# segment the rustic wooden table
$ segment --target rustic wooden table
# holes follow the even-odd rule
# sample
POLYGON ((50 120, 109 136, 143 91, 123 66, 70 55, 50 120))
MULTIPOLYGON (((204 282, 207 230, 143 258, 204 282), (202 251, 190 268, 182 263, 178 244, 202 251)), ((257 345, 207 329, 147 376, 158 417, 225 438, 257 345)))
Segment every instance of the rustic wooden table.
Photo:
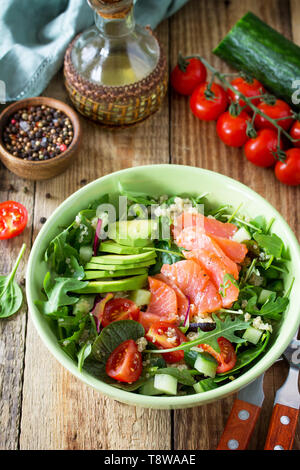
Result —
MULTIPOLYGON (((124 405, 102 396, 73 377, 48 352, 38 336, 24 307, 22 311, 10 319, 0 321, 0 449, 189 449, 194 450, 215 449, 234 400, 233 396, 209 405, 186 410, 167 411, 142 409, 124 405)), ((24 240, 27 244, 27 258, 31 246, 41 227, 41 217, 49 217, 55 208, 67 197, 86 183, 111 172, 133 166, 156 163, 175 163, 207 168, 237 179, 261 194, 281 212, 297 235, 299 231, 300 188, 290 188, 278 183, 271 170, 263 170, 253 166, 244 159, 241 151, 225 147, 216 137, 215 124, 197 121, 189 110, 188 99, 177 95, 170 90, 161 111, 139 127, 117 132, 109 132, 82 118, 83 144, 78 158, 67 172, 47 182, 31 182, 17 178, 3 167, 0 168, 0 200, 15 199, 25 204, 29 212, 29 222, 23 236, 1 243, 0 272, 8 273, 24 240)), ((210 52, 236 21, 249 9, 289 38, 300 44, 300 2, 296 0, 191 0, 182 10, 158 27, 157 33, 169 58, 170 67, 174 66, 178 52, 189 54, 198 52, 225 72, 226 66, 210 52)), ((275 364, 265 375, 264 388, 266 397, 258 424, 250 444, 250 449, 263 449, 275 392, 283 382, 287 373, 287 366, 281 362, 275 364)), ((60 72, 43 94, 63 100, 67 100, 60 72)), ((23 281, 27 260, 25 256, 18 273, 18 280, 23 281)), ((300 425, 293 449, 300 449, 300 425)))

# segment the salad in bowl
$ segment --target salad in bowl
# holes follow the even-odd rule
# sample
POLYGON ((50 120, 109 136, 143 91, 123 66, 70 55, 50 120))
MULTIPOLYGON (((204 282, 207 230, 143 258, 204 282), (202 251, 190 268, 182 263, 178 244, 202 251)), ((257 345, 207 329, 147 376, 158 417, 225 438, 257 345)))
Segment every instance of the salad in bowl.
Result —
POLYGON ((162 398, 194 396, 224 387, 246 374, 267 353, 270 343, 275 341, 289 303, 294 278, 288 275, 291 258, 289 248, 273 228, 274 218, 267 219, 264 214, 249 218, 244 204, 234 207, 225 201, 221 205, 207 192, 170 194, 135 192, 119 181, 116 191, 98 194, 88 205, 80 210, 68 226, 62 228, 45 247, 44 258, 47 268, 40 295, 34 301, 42 317, 48 320, 61 349, 76 365, 78 373, 87 374, 108 385, 136 395, 162 398))

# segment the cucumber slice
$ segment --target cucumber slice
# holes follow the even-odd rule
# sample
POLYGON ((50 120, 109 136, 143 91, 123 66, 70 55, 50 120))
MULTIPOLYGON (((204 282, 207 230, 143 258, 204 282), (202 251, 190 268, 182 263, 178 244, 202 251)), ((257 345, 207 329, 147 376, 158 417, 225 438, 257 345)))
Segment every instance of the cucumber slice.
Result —
POLYGON ((148 305, 150 302, 151 296, 151 292, 147 290, 143 289, 139 289, 132 292, 129 297, 139 308, 139 306, 148 305))
POLYGON ((214 380, 210 378, 206 379, 204 379, 193 385, 193 387, 196 393, 203 393, 203 392, 211 390, 218 387, 214 380))
POLYGON ((247 341, 255 345, 258 343, 263 333, 263 331, 250 326, 250 327, 247 328, 243 335, 243 338, 247 341))
POLYGON ((204 375, 209 377, 214 378, 216 374, 216 370, 218 366, 218 364, 216 360, 210 355, 209 354, 204 352, 205 353, 199 353, 194 365, 194 368, 204 375))
POLYGON ((73 315, 79 314, 84 315, 90 312, 93 307, 94 303, 95 295, 82 295, 81 297, 80 295, 78 302, 74 305, 73 310, 73 315))
POLYGON ((247 230, 243 227, 242 227, 233 235, 232 240, 233 240, 237 242, 241 243, 248 240, 251 240, 251 236, 247 230))
POLYGON ((258 298, 258 304, 262 305, 263 304, 265 303, 274 292, 270 290, 264 289, 263 288, 258 298))
POLYGON ((79 252, 80 260, 81 260, 83 264, 85 264, 89 262, 93 255, 93 250, 91 246, 81 246, 79 250, 79 252))
POLYGON ((160 395, 162 392, 154 387, 154 377, 151 377, 148 381, 139 388, 139 392, 140 394, 152 396, 156 395, 160 395))
POLYGON ((177 384, 178 382, 176 378, 170 375, 166 374, 158 374, 154 376, 154 388, 158 390, 163 393, 170 395, 176 395, 177 393, 177 384))

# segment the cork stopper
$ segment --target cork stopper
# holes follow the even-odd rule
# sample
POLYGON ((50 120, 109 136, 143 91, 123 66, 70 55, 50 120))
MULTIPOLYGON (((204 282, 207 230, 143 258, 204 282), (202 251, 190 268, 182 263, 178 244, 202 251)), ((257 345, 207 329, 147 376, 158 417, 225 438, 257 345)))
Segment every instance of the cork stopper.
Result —
POLYGON ((132 8, 133 4, 133 0, 88 0, 90 7, 94 9, 98 14, 104 18, 109 19, 121 19, 126 17, 132 8))

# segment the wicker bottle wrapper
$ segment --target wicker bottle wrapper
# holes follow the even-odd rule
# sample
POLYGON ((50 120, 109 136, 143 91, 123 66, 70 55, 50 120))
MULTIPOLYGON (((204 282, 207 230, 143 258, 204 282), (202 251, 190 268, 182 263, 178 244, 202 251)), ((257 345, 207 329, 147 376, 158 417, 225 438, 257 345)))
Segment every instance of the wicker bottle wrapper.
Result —
POLYGON ((165 57, 160 47, 160 57, 158 63, 153 72, 143 79, 135 83, 123 86, 100 86, 89 81, 77 73, 72 63, 71 56, 72 48, 77 38, 75 38, 69 46, 66 52, 64 62, 64 69, 65 85, 71 100, 78 111, 85 116, 107 127, 124 127, 133 125, 144 120, 158 110, 166 93, 168 80, 167 65, 165 57))

